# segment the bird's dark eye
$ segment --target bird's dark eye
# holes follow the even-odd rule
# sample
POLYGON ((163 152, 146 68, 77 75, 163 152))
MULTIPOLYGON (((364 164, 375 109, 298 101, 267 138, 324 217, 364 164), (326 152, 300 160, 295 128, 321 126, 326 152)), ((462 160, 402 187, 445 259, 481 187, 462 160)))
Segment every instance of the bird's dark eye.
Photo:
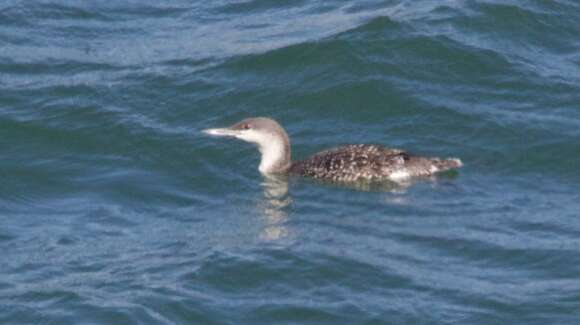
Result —
POLYGON ((242 129, 247 130, 251 129, 250 128, 250 125, 248 124, 244 124, 242 127, 242 129))

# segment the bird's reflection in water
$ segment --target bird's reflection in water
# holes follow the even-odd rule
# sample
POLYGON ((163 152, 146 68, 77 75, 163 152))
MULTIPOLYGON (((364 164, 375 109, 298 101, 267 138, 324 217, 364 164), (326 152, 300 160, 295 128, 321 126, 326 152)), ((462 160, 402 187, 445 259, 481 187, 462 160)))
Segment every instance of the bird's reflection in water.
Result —
POLYGON ((277 176, 267 176, 262 184, 263 190, 263 199, 259 202, 258 207, 264 220, 264 228, 260 234, 260 238, 267 241, 275 241, 286 238, 290 235, 289 231, 285 224, 288 218, 286 208, 291 204, 292 200, 288 193, 288 181, 287 177, 277 176))
POLYGON ((335 187, 338 188, 347 189, 364 192, 380 192, 400 194, 404 194, 407 192, 408 188, 412 186, 417 179, 413 179, 396 182, 392 181, 373 181, 363 180, 352 182, 333 181, 313 179, 311 180, 322 185, 335 187))
MULTIPOLYGON (((287 209, 293 201, 288 192, 288 177, 282 176, 269 176, 264 178, 262 185, 263 189, 263 199, 259 201, 258 208, 264 220, 264 227, 260 234, 260 238, 267 241, 275 241, 288 238, 291 234, 287 226, 288 216, 287 209)), ((374 182, 363 181, 355 182, 335 182, 320 180, 310 180, 321 185, 332 186, 365 192, 381 192, 385 193, 384 199, 385 203, 397 205, 408 205, 414 203, 409 200, 408 189, 418 183, 428 183, 435 188, 439 186, 438 177, 430 176, 432 177, 417 177, 402 181, 394 182, 390 181, 374 182)))
POLYGON ((313 180, 313 181, 322 185, 331 186, 338 188, 352 190, 362 192, 384 193, 382 199, 385 203, 395 205, 410 205, 414 203, 411 201, 412 195, 408 195, 410 189, 414 186, 424 184, 430 184, 433 188, 437 188, 439 185, 438 177, 433 176, 427 177, 415 177, 396 181, 368 181, 364 180, 353 182, 343 182, 320 180, 313 180))

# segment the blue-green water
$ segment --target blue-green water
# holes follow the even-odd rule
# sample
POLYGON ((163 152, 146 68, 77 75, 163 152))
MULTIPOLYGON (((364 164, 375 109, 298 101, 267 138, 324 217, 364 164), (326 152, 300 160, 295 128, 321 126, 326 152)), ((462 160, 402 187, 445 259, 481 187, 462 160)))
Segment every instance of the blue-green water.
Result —
POLYGON ((0 5, 0 324, 60 324, 197 323, 201 324, 346 323, 579 324, 580 316, 580 6, 576 1, 182 1, 4 1, 0 5), (291 137, 295 159, 344 143, 380 143, 427 155, 460 157, 466 165, 459 173, 393 190, 333 186, 296 178, 276 184, 257 173, 258 153, 251 145, 202 136, 200 129, 228 125, 248 116, 270 116, 282 122, 291 137))

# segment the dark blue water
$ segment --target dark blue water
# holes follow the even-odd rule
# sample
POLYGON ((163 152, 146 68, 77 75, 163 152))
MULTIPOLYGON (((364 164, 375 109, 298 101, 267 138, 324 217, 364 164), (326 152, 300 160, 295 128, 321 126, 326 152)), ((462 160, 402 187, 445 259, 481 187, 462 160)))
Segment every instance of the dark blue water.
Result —
POLYGON ((580 4, 575 1, 171 1, 120 1, 102 2, 4 0, 0 6, 0 324, 60 324, 197 323, 201 324, 346 323, 578 324, 580 320, 580 4), (465 165, 460 172, 404 187, 337 186, 293 177, 286 182, 264 179, 257 170, 259 155, 252 145, 203 136, 201 129, 228 125, 249 116, 269 116, 279 121, 290 134, 295 159, 344 143, 379 143, 425 155, 461 157, 465 165))

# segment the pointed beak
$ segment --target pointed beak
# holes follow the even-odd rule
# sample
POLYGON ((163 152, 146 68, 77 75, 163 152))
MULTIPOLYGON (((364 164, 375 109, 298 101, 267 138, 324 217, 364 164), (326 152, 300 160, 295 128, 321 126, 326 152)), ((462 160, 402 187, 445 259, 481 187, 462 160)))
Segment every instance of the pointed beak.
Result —
POLYGON ((210 129, 206 129, 202 131, 203 133, 214 136, 223 136, 234 137, 239 136, 241 132, 236 130, 232 130, 228 128, 214 128, 210 129))

